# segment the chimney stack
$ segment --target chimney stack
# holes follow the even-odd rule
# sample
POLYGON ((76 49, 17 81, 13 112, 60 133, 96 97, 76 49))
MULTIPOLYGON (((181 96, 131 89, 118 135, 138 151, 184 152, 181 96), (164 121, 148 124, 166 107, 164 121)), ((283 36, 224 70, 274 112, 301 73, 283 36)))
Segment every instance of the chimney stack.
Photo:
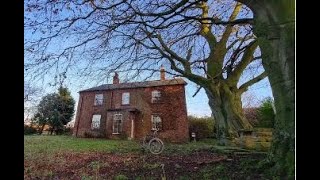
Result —
POLYGON ((118 73, 116 71, 115 74, 113 78, 113 84, 119 84, 119 80, 118 73))
POLYGON ((161 65, 160 72, 160 80, 163 81, 165 80, 165 70, 163 66, 164 65, 161 65))

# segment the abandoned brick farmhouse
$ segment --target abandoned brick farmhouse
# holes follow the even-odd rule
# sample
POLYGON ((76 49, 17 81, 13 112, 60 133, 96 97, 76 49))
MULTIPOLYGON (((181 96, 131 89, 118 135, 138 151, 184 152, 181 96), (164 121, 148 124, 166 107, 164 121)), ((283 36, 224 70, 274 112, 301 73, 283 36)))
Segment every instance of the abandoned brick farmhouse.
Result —
POLYGON ((77 137, 83 137, 89 134, 99 134, 106 138, 115 139, 121 138, 136 139, 140 139, 155 129, 159 129, 158 133, 159 137, 166 141, 177 142, 183 142, 188 141, 189 135, 185 95, 185 86, 187 83, 181 78, 165 79, 165 72, 163 67, 160 72, 160 80, 128 83, 120 83, 117 72, 113 78, 113 84, 107 84, 80 91, 78 106, 73 134, 77 137))

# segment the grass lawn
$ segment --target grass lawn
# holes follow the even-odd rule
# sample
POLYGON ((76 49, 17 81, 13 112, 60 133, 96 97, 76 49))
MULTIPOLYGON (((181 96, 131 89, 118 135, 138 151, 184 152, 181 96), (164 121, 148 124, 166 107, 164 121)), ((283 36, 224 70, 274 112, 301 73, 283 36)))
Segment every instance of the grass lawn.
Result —
POLYGON ((165 143, 165 149, 161 155, 154 155, 141 151, 141 147, 136 141, 75 138, 71 136, 28 135, 24 137, 25 179, 127 179, 160 179, 165 176, 168 179, 215 179, 222 176, 228 179, 247 177, 244 179, 260 179, 264 176, 255 167, 265 156, 264 152, 259 154, 250 152, 246 150, 234 147, 227 147, 217 146, 214 139, 209 139, 198 142, 193 142, 182 144, 175 144, 165 143), (254 171, 251 175, 247 176, 248 171, 254 171), (243 155, 235 155, 236 152, 243 155))

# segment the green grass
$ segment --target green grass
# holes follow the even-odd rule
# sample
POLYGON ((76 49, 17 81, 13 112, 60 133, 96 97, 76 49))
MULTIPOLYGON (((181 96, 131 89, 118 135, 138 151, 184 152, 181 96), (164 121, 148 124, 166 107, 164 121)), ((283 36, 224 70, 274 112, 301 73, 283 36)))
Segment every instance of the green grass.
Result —
MULTIPOLYGON (((39 135, 24 135, 24 150, 25 156, 37 154, 48 154, 64 152, 95 152, 118 153, 140 153, 141 148, 139 144, 135 141, 125 140, 115 140, 83 138, 77 138, 70 136, 61 136, 39 135)), ((196 151, 206 150, 218 153, 228 153, 234 151, 243 151, 245 150, 236 147, 220 146, 216 145, 216 140, 212 139, 204 139, 204 140, 195 142, 191 142, 180 144, 165 143, 165 148, 163 152, 165 154, 189 154, 196 151)))
POLYGON ((52 153, 56 153, 69 151, 76 152, 102 152, 117 153, 138 152, 140 149, 139 144, 133 141, 125 140, 115 140, 97 139, 77 138, 70 136, 58 136, 40 135, 42 136, 36 135, 24 135, 24 154, 52 153))

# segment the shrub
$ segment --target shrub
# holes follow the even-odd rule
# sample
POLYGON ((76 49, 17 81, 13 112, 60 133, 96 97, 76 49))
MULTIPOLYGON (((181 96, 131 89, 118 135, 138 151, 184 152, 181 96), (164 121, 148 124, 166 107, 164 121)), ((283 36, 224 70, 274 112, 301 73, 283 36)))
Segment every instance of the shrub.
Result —
POLYGON ((214 119, 210 117, 200 118, 195 117, 191 116, 188 116, 189 124, 189 128, 190 138, 193 139, 191 136, 192 131, 193 132, 196 133, 196 138, 197 140, 207 138, 213 137, 214 133, 214 119))
POLYGON ((264 99, 261 106, 258 109, 258 122, 257 127, 269 128, 273 128, 274 127, 275 115, 273 108, 273 101, 270 97, 265 99, 264 99))
POLYGON ((84 137, 87 138, 101 138, 105 136, 101 133, 96 131, 87 131, 84 133, 84 137))
POLYGON ((64 127, 62 134, 65 135, 72 135, 73 131, 73 128, 71 127, 66 127, 65 129, 64 127))
POLYGON ((24 125, 24 135, 36 134, 38 132, 36 128, 32 127, 33 126, 24 125))

